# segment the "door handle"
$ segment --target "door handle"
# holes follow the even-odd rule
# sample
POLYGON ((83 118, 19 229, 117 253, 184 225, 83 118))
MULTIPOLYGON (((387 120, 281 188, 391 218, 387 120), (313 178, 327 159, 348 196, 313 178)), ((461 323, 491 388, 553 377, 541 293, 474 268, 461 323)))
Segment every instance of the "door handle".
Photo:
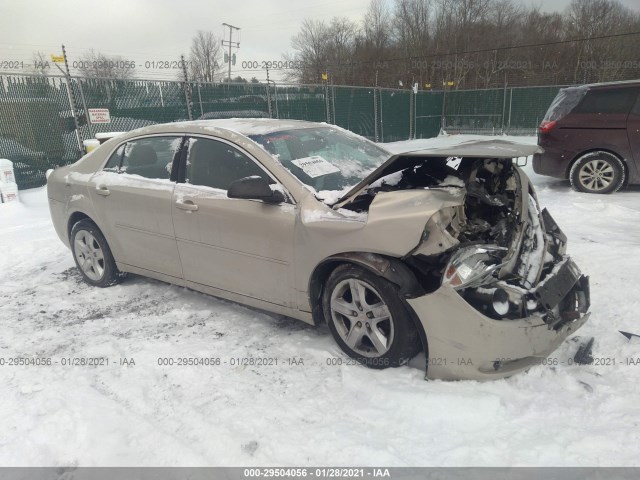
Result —
POLYGON ((96 188, 96 193, 103 196, 107 196, 110 195, 110 190, 104 185, 98 185, 96 188))
POLYGON ((192 201, 188 200, 182 201, 183 200, 179 200, 175 202, 175 204, 178 209, 189 211, 189 212, 198 210, 198 205, 194 204, 192 201))

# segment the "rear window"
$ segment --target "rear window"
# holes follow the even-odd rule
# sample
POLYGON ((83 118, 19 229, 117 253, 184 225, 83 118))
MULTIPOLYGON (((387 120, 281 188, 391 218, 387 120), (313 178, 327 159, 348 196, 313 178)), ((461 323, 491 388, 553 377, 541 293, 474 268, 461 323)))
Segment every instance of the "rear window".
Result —
POLYGON ((572 113, 598 113, 613 114, 617 113, 624 114, 628 113, 635 102, 638 91, 635 89, 623 88, 625 89, 601 90, 590 90, 583 99, 576 107, 572 113))
POLYGON ((582 99, 589 90, 585 87, 573 87, 571 88, 561 89, 551 104, 544 118, 545 121, 556 121, 567 115, 582 99))

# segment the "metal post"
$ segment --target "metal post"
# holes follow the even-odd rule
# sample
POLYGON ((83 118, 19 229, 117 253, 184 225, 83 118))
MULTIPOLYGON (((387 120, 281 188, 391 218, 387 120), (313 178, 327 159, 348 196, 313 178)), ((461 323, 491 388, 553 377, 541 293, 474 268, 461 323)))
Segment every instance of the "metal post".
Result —
MULTIPOLYGON (((84 111, 88 112, 88 108, 83 91, 82 85, 80 80, 78 80, 78 85, 81 97, 81 99, 83 103, 84 111)), ((87 125, 89 132, 90 137, 93 138, 95 137, 90 117, 87 113, 85 113, 87 121, 87 125)))
POLYGON ((325 99, 326 115, 327 123, 331 124, 330 111, 330 102, 329 95, 328 78, 324 81, 325 91, 325 99))
POLYGON ((511 120, 512 104, 513 91, 513 87, 511 87, 510 90, 510 96, 509 107, 508 120, 507 133, 511 132, 510 131, 511 120))
POLYGON ((204 115, 202 103, 201 92, 200 83, 197 84, 198 88, 198 92, 199 102, 201 112, 201 116, 203 116, 204 115))
POLYGON ((384 143, 384 121, 382 105, 382 101, 381 94, 382 90, 380 88, 379 92, 380 98, 380 103, 379 101, 380 107, 380 141, 384 143))
MULTIPOLYGON (((65 67, 65 71, 61 72, 65 75, 67 83, 67 92, 71 110, 74 119, 75 129, 75 134, 79 150, 81 153, 84 149, 81 137, 80 136, 78 119, 76 106, 72 88, 72 82, 69 69, 65 46, 62 44, 62 49, 65 67)), ((88 118, 88 113, 85 109, 85 114, 88 118)), ((58 65, 56 63, 56 67, 62 71, 58 65)))
POLYGON ((332 110, 333 120, 332 124, 336 124, 335 104, 335 87, 332 82, 331 90, 332 94, 331 100, 332 110))
POLYGON ((164 108, 164 101, 163 96, 162 87, 161 83, 158 83, 160 97, 161 103, 162 108, 164 108))
POLYGON ((376 70, 375 79, 375 86, 373 90, 373 95, 374 117, 374 133, 375 141, 377 142, 379 141, 378 130, 378 116, 377 99, 376 94, 378 82, 378 70, 376 70))
POLYGON ((184 55, 181 55, 181 63, 183 72, 184 80, 185 96, 187 107, 187 111, 189 120, 193 120, 192 111, 192 101, 190 87, 188 80, 188 77, 184 55))
POLYGON ((279 118, 279 113, 278 98, 277 85, 275 81, 271 81, 273 82, 275 99, 275 104, 276 118, 279 118))
POLYGON ((413 88, 412 88, 409 93, 410 93, 409 100, 409 139, 410 141, 413 137, 413 116, 412 112, 413 108, 413 88))
POLYGON ((504 123, 505 117, 506 97, 507 87, 506 76, 506 72, 505 74, 505 80, 503 92, 503 104, 502 108, 501 127, 501 134, 504 134, 504 123))
POLYGON ((414 126, 414 133, 413 138, 416 139, 417 123, 417 98, 418 94, 417 91, 414 95, 414 120, 413 118, 414 126))
POLYGON ((441 117, 441 133, 445 131, 446 121, 445 108, 446 110, 446 85, 444 85, 443 92, 442 112, 441 117))
POLYGON ((267 83, 266 87, 268 110, 269 118, 273 118, 272 111, 270 93, 270 89, 269 70, 270 69, 266 68, 267 83))

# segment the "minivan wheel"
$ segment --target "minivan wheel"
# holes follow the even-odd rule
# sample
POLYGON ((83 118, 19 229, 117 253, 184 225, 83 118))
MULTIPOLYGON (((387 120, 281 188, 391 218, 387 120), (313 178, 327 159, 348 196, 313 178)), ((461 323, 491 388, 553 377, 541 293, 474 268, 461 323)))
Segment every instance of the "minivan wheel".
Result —
POLYGON ((611 153, 603 151, 597 151, 586 154, 581 157, 573 164, 569 175, 571 184, 574 189, 581 192, 604 194, 612 193, 620 189, 625 181, 625 171, 623 163, 618 157, 611 153))
POLYGON ((404 365, 420 351, 420 343, 418 333, 406 308, 397 293, 397 287, 383 278, 355 265, 343 265, 334 270, 324 288, 322 301, 324 315, 334 339, 346 354, 371 368, 380 369, 404 365))
POLYGON ((126 275, 118 271, 110 249, 102 233, 96 225, 91 221, 87 219, 83 219, 75 224, 71 230, 70 241, 75 262, 85 281, 91 285, 99 287, 107 287, 119 283, 126 275))

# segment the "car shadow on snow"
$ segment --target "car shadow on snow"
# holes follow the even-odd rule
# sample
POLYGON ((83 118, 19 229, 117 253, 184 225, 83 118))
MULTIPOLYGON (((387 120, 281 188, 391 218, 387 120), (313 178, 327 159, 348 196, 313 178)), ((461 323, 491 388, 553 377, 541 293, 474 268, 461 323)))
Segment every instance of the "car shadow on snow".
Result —
MULTIPOLYGON (((309 334, 320 335, 320 329, 293 318, 241 304, 186 288, 135 274, 130 274, 118 285, 120 294, 107 305, 98 306, 82 312, 85 320, 99 319, 112 315, 133 314, 137 316, 146 317, 155 315, 159 317, 174 309, 189 305, 195 310, 208 310, 215 311, 217 307, 229 308, 239 313, 244 313, 254 321, 266 321, 272 326, 284 332, 290 333, 304 331, 309 334)), ((77 267, 71 267, 61 272, 53 274, 61 281, 69 285, 71 293, 81 293, 93 296, 102 294, 106 290, 93 287, 85 283, 77 267)), ((115 287, 109 287, 106 291, 107 295, 109 290, 115 287)))

